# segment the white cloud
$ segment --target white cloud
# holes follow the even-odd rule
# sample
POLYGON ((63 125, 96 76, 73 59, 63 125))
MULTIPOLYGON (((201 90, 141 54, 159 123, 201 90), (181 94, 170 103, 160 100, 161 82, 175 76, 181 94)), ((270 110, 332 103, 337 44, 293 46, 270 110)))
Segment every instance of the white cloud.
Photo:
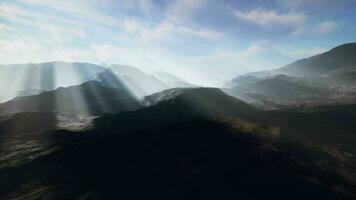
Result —
POLYGON ((179 0, 175 1, 171 4, 170 5, 166 13, 167 13, 166 19, 167 17, 167 19, 177 23, 178 22, 180 23, 189 19, 196 11, 200 9, 205 5, 207 5, 207 0, 179 0))
POLYGON ((62 0, 61 1, 55 0, 45 0, 47 1, 39 0, 19 0, 22 2, 31 3, 29 4, 40 6, 44 6, 57 11, 71 15, 75 16, 79 20, 89 20, 96 23, 103 25, 114 27, 120 27, 121 24, 120 21, 113 17, 100 10, 101 6, 110 3, 114 3, 111 1, 102 1, 96 0, 84 1, 62 0))
POLYGON ((304 25, 305 21, 306 21, 306 17, 304 14, 300 13, 292 13, 280 14, 273 10, 268 10, 260 8, 257 8, 246 12, 240 11, 234 11, 233 13, 237 18, 257 24, 267 29, 272 29, 275 27, 287 27, 297 29, 304 25))
POLYGON ((280 2, 281 3, 288 7, 292 9, 296 9, 301 7, 308 3, 309 3, 309 4, 317 1, 321 1, 319 0, 313 0, 312 2, 309 0, 279 0, 280 2))
POLYGON ((314 34, 320 35, 328 33, 334 30, 337 26, 338 25, 334 22, 330 21, 326 21, 326 22, 321 23, 316 26, 312 31, 314 34))
POLYGON ((157 24, 151 25, 147 25, 143 24, 138 21, 130 20, 125 21, 123 27, 127 35, 120 38, 135 41, 139 45, 151 45, 166 41, 176 40, 184 36, 192 37, 196 37, 208 40, 215 40, 222 37, 222 34, 211 30, 199 28, 192 28, 188 26, 182 25, 177 24, 172 21, 166 19, 161 22, 157 24))
POLYGON ((14 31, 17 30, 13 27, 5 24, 0 24, 0 31, 14 31))
POLYGON ((130 36, 126 38, 131 38, 143 44, 150 44, 156 42, 166 41, 171 40, 176 40, 182 36, 198 37, 203 39, 210 40, 215 40, 223 35, 215 31, 203 28, 192 27, 189 23, 189 19, 197 10, 202 8, 205 4, 207 0, 197 0, 193 1, 189 0, 176 0, 168 3, 165 13, 162 19, 157 23, 151 24, 143 23, 138 21, 130 20, 125 21, 123 26, 126 31, 130 36))
POLYGON ((117 3, 119 3, 127 9, 138 9, 142 10, 145 14, 149 15, 157 9, 155 3, 150 0, 123 0, 119 2, 117 3))
POLYGON ((34 40, 30 38, 23 37, 15 40, 10 41, 6 40, 0 40, 0 59, 2 64, 26 63, 33 62, 42 62, 58 60, 63 61, 84 61, 90 59, 90 54, 87 50, 76 47, 56 44, 50 45, 45 42, 34 40))
MULTIPOLYGON (((28 27, 32 30, 39 30, 44 32, 48 35, 49 34, 53 34, 62 35, 66 36, 71 35, 79 37, 86 37, 87 35, 83 29, 86 27, 80 25, 82 24, 51 15, 46 13, 40 12, 32 12, 14 4, 0 4, 0 16, 5 19, 12 23, 12 25, 7 25, 8 28, 15 29, 15 27, 19 25, 28 27)), ((0 24, 2 27, 5 24, 0 24)), ((24 31, 24 28, 20 29, 24 31)))
POLYGON ((178 31, 183 34, 187 34, 210 40, 214 40, 219 38, 222 37, 222 34, 214 31, 201 29, 196 30, 186 27, 180 26, 179 28, 178 26, 178 31))

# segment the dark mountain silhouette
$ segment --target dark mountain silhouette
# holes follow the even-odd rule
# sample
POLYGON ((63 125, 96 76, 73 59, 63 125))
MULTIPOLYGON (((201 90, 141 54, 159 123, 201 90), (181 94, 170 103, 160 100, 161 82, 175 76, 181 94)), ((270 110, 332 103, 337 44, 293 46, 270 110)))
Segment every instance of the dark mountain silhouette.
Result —
POLYGON ((278 69, 251 73, 237 77, 227 84, 233 90, 225 90, 230 94, 249 102, 266 106, 266 101, 273 102, 270 104, 287 104, 285 105, 313 104, 318 103, 323 104, 339 102, 355 102, 356 92, 356 78, 355 74, 356 68, 356 43, 351 43, 336 47, 329 51, 309 58, 300 60, 278 69))
POLYGON ((117 115, 107 116, 110 120, 107 120, 106 117, 99 118, 95 120, 97 126, 104 127, 106 126, 108 121, 110 121, 108 132, 111 132, 113 125, 122 132, 131 131, 135 131, 143 129, 154 129, 159 127, 163 127, 169 124, 197 119, 216 119, 224 117, 235 117, 242 116, 247 117, 252 115, 256 115, 259 111, 255 108, 233 97, 229 96, 217 88, 177 88, 175 89, 170 89, 145 97, 143 101, 144 105, 149 106, 134 112, 130 112, 118 113, 117 115))
POLYGON ((3 65, 0 66, 0 85, 8 85, 8 87, 2 89, 0 93, 0 101, 8 100, 15 97, 38 94, 43 91, 48 91, 53 90, 59 87, 66 87, 81 84, 94 75, 105 70, 105 68, 93 64, 85 63, 49 62, 47 63, 35 63, 25 64, 3 65))
POLYGON ((25 111, 32 112, 54 112, 78 116, 87 116, 98 115, 106 113, 113 113, 138 109, 141 107, 139 101, 123 88, 119 90, 102 86, 99 82, 94 81, 90 81, 77 86, 72 86, 65 88, 59 88, 53 91, 45 92, 37 95, 22 97, 18 97, 10 101, 0 104, 0 113, 13 112, 21 112, 25 111))
POLYGON ((264 112, 256 117, 256 121, 262 122, 272 125, 276 125, 286 132, 289 137, 301 137, 308 141, 313 141, 317 143, 324 144, 349 152, 356 152, 356 136, 355 132, 356 128, 356 104, 343 104, 339 105, 328 105, 318 106, 312 105, 309 107, 303 107, 283 109, 264 112))

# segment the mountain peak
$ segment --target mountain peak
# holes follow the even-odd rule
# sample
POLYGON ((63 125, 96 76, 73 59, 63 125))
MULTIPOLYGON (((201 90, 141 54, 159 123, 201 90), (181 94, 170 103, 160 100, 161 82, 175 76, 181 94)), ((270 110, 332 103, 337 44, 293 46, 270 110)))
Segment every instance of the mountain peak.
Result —
POLYGON ((146 105, 154 105, 159 103, 166 102, 180 98, 188 97, 192 95, 197 96, 197 95, 201 95, 206 97, 210 96, 212 97, 227 96, 222 90, 218 88, 205 87, 202 87, 198 88, 173 88, 164 90, 145 97, 143 101, 146 105))
POLYGON ((163 107, 167 110, 176 110, 172 112, 178 113, 179 112, 192 113, 192 115, 199 114, 206 116, 212 117, 216 117, 221 115, 232 116, 238 116, 242 114, 246 114, 248 115, 257 111, 257 109, 251 106, 240 100, 226 94, 221 89, 215 88, 173 88, 175 89, 170 89, 147 96, 144 98, 143 103, 147 106, 157 105, 155 107, 163 107))

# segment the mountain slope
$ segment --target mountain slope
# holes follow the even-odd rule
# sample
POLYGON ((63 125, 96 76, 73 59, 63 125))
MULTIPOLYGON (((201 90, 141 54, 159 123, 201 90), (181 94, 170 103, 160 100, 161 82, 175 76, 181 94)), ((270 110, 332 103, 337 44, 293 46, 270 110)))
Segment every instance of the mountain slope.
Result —
POLYGON ((140 108, 140 104, 137 99, 124 89, 118 90, 102 86, 99 82, 94 81, 90 81, 77 86, 73 86, 65 88, 59 88, 53 91, 46 92, 36 95, 16 98, 10 101, 0 104, 0 112, 21 112, 25 111, 36 112, 55 112, 69 114, 77 116, 88 115, 97 115, 105 113, 112 113, 133 110, 140 108))
POLYGON ((73 62, 75 63, 59 62, 50 62, 46 63, 36 63, 25 64, 3 65, 0 66, 0 85, 7 85, 7 87, 0 90, 0 101, 4 101, 19 96, 25 96, 37 94, 43 91, 48 91, 53 90, 59 87, 66 87, 81 84, 94 75, 105 70, 105 69, 97 65, 86 63, 81 63, 73 62))
MULTIPOLYGON (((42 134, 47 137, 36 137, 28 143, 16 142, 20 137, 11 137, 15 139, 16 149, 9 152, 2 151, 0 142, 0 159, 7 162, 0 162, 0 198, 37 199, 45 198, 54 199, 110 199, 114 198, 129 199, 284 199, 324 199, 330 200, 355 198, 356 185, 355 160, 354 155, 322 144, 312 142, 304 138, 289 137, 299 132, 288 132, 295 129, 284 129, 284 123, 296 128, 311 129, 306 135, 316 132, 321 135, 325 125, 348 128, 355 115, 355 109, 346 108, 336 108, 337 115, 330 114, 319 123, 318 111, 294 111, 290 110, 285 113, 267 112, 260 111, 214 88, 185 89, 171 89, 146 97, 144 102, 151 106, 134 111, 126 112, 100 117, 94 120, 93 129, 76 132, 66 131, 49 131, 42 134), (346 109, 348 118, 340 118, 346 109), (311 122, 300 121, 300 112, 305 116, 301 118, 311 122), (27 149, 35 144, 33 149, 27 149), (297 123, 302 122, 302 126, 297 123)), ((334 108, 322 108, 322 112, 335 112, 334 108)), ((22 132, 21 128, 12 130, 11 135, 19 135, 16 131, 22 132)), ((15 143, 7 140, 8 147, 15 143)), ((2 116, 0 116, 0 128, 2 128, 2 116)), ((34 122, 41 124, 42 118, 34 122)), ((45 126, 42 130, 52 129, 45 126)), ((33 130, 32 126, 25 129, 33 130)), ((355 130, 354 124, 350 129, 355 130)))
POLYGON ((337 101, 340 97, 341 99, 347 92, 337 87, 329 87, 328 84, 310 80, 309 79, 293 77, 282 74, 263 78, 251 76, 237 77, 230 84, 231 90, 226 90, 227 93, 242 99, 248 102, 252 102, 256 104, 262 104, 262 101, 269 101, 281 104, 290 104, 295 103, 300 104, 304 103, 331 100, 337 101))
POLYGON ((351 43, 336 47, 329 51, 306 59, 300 60, 281 68, 273 70, 251 73, 237 77, 230 81, 227 86, 232 89, 227 91, 232 95, 250 102, 262 105, 262 107, 267 105, 266 101, 269 101, 271 105, 276 104, 290 105, 309 104, 323 104, 347 102, 356 102, 356 81, 355 77, 356 67, 356 43, 351 43))
MULTIPOLYGON (((249 105, 235 98, 228 95, 221 90, 217 88, 173 88, 156 93, 146 97, 142 100, 145 105, 172 105, 177 106, 179 105, 191 107, 198 112, 194 113, 202 113, 212 115, 216 115, 221 114, 225 115, 232 114, 254 112, 258 110, 249 105)), ((190 112, 194 112, 191 109, 190 112)))
POLYGON ((149 107, 147 107, 134 112, 119 113, 115 115, 99 118, 95 120, 95 124, 99 127, 104 127, 109 125, 111 128, 107 131, 115 130, 112 127, 117 127, 121 132, 130 131, 135 131, 143 129, 149 129, 163 127, 170 124, 187 121, 194 119, 214 119, 230 117, 240 117, 244 116, 246 118, 257 115, 260 112, 255 108, 237 99, 226 94, 219 89, 215 88, 176 88, 167 90, 144 97, 143 104, 149 107))
POLYGON ((353 72, 356 70, 356 43, 351 43, 347 44, 344 44, 336 47, 327 52, 294 62, 283 67, 278 69, 266 71, 251 73, 249 74, 258 77, 262 77, 279 74, 284 74, 292 76, 301 77, 329 76, 335 74, 353 72))
POLYGON ((121 65, 112 65, 109 69, 97 75, 96 75, 95 79, 103 84, 103 85, 108 86, 115 88, 120 88, 124 87, 134 95, 139 98, 143 97, 162 90, 169 88, 166 84, 153 76, 147 74, 137 68, 129 66, 121 65))
POLYGON ((179 123, 152 131, 107 136, 105 129, 96 130, 102 137, 87 140, 77 138, 87 133, 51 133, 59 139, 64 136, 68 138, 57 150, 34 159, 30 162, 19 166, 0 168, 0 198, 36 199, 40 198, 61 199, 69 199, 73 197, 83 199, 110 199, 114 198, 129 199, 234 199, 242 198, 249 199, 271 198, 276 199, 314 199, 353 199, 354 187, 344 176, 340 176, 340 169, 344 173, 348 173, 349 162, 344 160, 346 156, 318 146, 284 140, 266 140, 256 135, 254 131, 246 131, 210 121, 202 120, 193 120, 185 123, 179 123))

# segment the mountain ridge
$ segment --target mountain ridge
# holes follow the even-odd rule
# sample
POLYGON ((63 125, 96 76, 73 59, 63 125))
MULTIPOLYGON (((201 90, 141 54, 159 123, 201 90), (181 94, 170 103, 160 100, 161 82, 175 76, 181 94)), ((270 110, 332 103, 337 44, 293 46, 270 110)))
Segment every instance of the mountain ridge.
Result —
POLYGON ((319 103, 324 104, 343 102, 347 103, 356 102, 356 43, 348 43, 334 48, 327 52, 303 59, 297 61, 280 68, 272 70, 249 73, 244 75, 238 76, 227 83, 227 92, 236 97, 263 107, 269 107, 265 101, 269 101, 278 107, 278 104, 283 105, 314 104, 319 103), (286 77, 283 79, 280 77, 286 77))
POLYGON ((138 100, 127 91, 122 89, 118 91, 113 89, 102 86, 99 82, 93 81, 89 81, 76 86, 62 87, 52 91, 43 92, 37 95, 21 97, 17 97, 0 105, 0 113, 9 112, 21 112, 25 111, 32 112, 50 112, 69 113, 75 116, 87 115, 88 116, 109 113, 132 110, 142 107, 138 100))

